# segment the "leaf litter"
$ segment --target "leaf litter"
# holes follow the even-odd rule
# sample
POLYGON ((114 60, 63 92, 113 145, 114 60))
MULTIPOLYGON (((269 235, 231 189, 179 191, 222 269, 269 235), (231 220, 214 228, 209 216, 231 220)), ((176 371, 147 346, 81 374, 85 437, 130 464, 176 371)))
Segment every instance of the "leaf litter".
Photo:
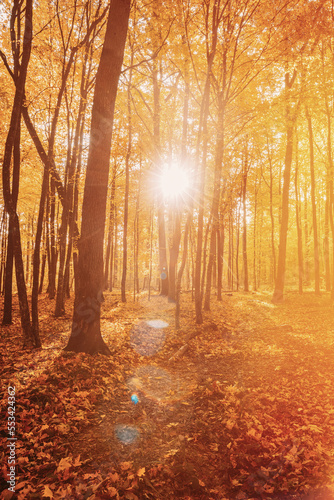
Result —
POLYGON ((30 352, 19 348, 20 330, 17 310, 13 326, 2 328, 0 341, 2 398, 0 407, 2 422, 7 420, 7 388, 9 384, 16 386, 17 445, 16 450, 16 494, 9 496, 6 489, 7 465, 6 432, 1 432, 1 480, 2 498, 129 499, 269 499, 330 500, 334 498, 334 403, 333 399, 334 365, 334 318, 329 296, 287 294, 285 304, 273 307, 266 293, 224 295, 222 302, 212 302, 212 312, 205 314, 203 325, 195 326, 193 305, 189 294, 182 294, 183 315, 179 332, 174 329, 174 306, 159 296, 140 296, 137 302, 120 303, 114 292, 106 296, 101 322, 103 335, 112 352, 110 358, 63 352, 70 330, 70 316, 52 319, 52 306, 44 296, 41 301, 43 349, 30 352), (187 340, 189 346, 178 357, 174 356, 187 340))

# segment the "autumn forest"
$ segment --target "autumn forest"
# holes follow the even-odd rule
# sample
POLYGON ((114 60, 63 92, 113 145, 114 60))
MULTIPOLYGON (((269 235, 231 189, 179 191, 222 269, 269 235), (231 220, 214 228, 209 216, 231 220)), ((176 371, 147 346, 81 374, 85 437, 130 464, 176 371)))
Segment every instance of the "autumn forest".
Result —
POLYGON ((0 302, 1 420, 6 423, 1 432, 1 499, 47 498, 86 499, 271 499, 330 500, 334 498, 333 306, 334 295, 334 9, 330 0, 49 0, 2 0, 0 7, 0 302))

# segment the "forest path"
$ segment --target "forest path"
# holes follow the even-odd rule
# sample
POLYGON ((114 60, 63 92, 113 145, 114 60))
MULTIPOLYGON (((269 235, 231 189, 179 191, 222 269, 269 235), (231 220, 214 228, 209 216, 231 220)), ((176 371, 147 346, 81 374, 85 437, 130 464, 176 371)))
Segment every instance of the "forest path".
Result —
MULTIPOLYGON (((21 351, 17 345, 18 323, 1 331, 1 351, 4 360, 2 384, 17 383, 18 455, 19 498, 54 498, 85 499, 89 498, 166 499, 174 498, 246 500, 252 498, 271 499, 330 500, 334 498, 330 485, 334 476, 334 352, 334 317, 328 294, 321 296, 288 294, 284 304, 272 306, 269 293, 224 293, 222 303, 212 299, 212 312, 205 313, 203 325, 195 326, 193 305, 189 292, 182 295, 181 330, 174 329, 174 304, 159 296, 140 296, 137 302, 121 303, 115 293, 106 295, 102 316, 102 333, 112 352, 111 358, 61 353, 69 334, 70 316, 50 321, 51 304, 42 302, 43 351, 21 351), (189 343, 188 349, 177 358, 172 358, 190 334, 198 334, 189 343)), ((5 390, 0 416, 6 420, 5 390)))

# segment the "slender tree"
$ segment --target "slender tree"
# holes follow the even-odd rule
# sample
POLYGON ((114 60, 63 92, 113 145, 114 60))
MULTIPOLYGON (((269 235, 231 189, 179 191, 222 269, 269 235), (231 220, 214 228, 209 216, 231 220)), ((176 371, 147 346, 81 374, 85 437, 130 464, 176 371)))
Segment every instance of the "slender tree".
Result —
POLYGON ((132 148, 132 122, 131 99, 132 68, 133 62, 133 44, 131 39, 129 43, 131 50, 131 55, 129 77, 127 88, 127 115, 128 127, 128 141, 125 162, 125 183, 124 206, 123 242, 123 259, 122 268, 121 291, 121 298, 122 302, 126 302, 126 280, 127 274, 128 252, 128 230, 129 208, 130 171, 130 164, 132 148))
POLYGON ((318 231, 317 212, 315 190, 315 179, 314 156, 314 141, 313 134, 312 119, 308 108, 306 106, 306 115, 308 126, 309 140, 310 162, 311 186, 312 217, 313 225, 314 254, 314 262, 315 284, 315 293, 318 294, 320 293, 320 259, 319 254, 318 231))
MULTIPOLYGON (((8 325, 12 323, 12 296, 13 274, 14 254, 12 233, 13 231, 12 220, 10 217, 7 239, 8 237, 6 260, 4 286, 4 296, 3 325, 8 325)), ((13 60, 13 76, 14 82, 17 82, 20 69, 21 25, 21 3, 15 0, 13 5, 10 22, 10 26, 11 44, 13 60)), ((11 192, 12 196, 14 210, 16 210, 19 191, 20 170, 21 156, 21 119, 18 124, 13 149, 13 168, 11 192)))
POLYGON ((21 117, 27 72, 31 51, 33 25, 32 24, 32 0, 26 0, 25 11, 25 23, 22 54, 19 75, 17 79, 9 129, 5 145, 2 173, 3 193, 6 211, 9 215, 10 223, 12 227, 13 250, 15 261, 16 279, 19 297, 19 301, 21 317, 21 323, 24 335, 24 342, 28 345, 34 344, 39 347, 40 341, 38 337, 33 338, 32 333, 29 308, 27 297, 26 285, 24 275, 24 267, 23 263, 19 220, 14 203, 10 186, 10 168, 14 145, 21 117))
POLYGON ((302 234, 302 229, 300 217, 300 204, 299 185, 298 181, 299 173, 298 143, 297 136, 296 139, 296 150, 295 173, 295 195, 296 217, 297 240, 298 256, 298 265, 299 293, 302 294, 303 292, 303 282, 304 272, 303 257, 302 234))
POLYGON ((292 76, 287 72, 285 75, 286 112, 286 145, 284 177, 282 200, 282 218, 280 232, 279 248, 277 274, 275 284, 275 288, 272 300, 275 303, 282 302, 284 289, 286 262, 286 253, 288 226, 289 210, 289 194, 291 170, 293 150, 293 141, 294 129, 297 117, 297 103, 294 108, 291 103, 291 89, 295 81, 297 74, 295 69, 292 76))
POLYGON ((243 259, 244 281, 244 289, 247 293, 249 291, 248 268, 247 243, 247 212, 246 201, 247 183, 248 171, 249 167, 248 162, 248 145, 246 142, 245 151, 245 155, 243 167, 242 184, 242 194, 243 216, 243 231, 242 235, 243 247, 243 259))

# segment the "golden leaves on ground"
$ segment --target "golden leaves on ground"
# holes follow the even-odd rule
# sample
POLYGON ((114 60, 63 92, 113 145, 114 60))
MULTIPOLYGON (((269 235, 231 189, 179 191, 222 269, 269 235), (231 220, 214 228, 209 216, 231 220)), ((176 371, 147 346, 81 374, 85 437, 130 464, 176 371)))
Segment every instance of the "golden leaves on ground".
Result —
MULTIPOLYGON (((331 483, 334 473, 334 405, 333 401, 334 357, 332 350, 334 323, 326 296, 314 307, 312 295, 301 298, 293 295, 283 306, 267 307, 265 295, 234 294, 225 298, 205 320, 203 327, 194 327, 192 303, 184 295, 187 310, 181 332, 173 329, 173 308, 163 310, 162 321, 169 324, 164 345, 153 357, 142 356, 130 347, 131 331, 137 315, 145 322, 145 308, 139 304, 120 305, 113 311, 108 310, 108 295, 105 316, 113 314, 112 322, 105 317, 107 343, 114 352, 111 358, 59 352, 59 347, 66 342, 67 333, 57 338, 58 350, 46 349, 38 353, 16 350, 4 371, 3 386, 11 380, 18 383, 16 409, 19 433, 17 445, 17 498, 84 499, 122 499, 163 498, 248 500, 252 498, 272 499, 285 498, 301 500, 307 495, 317 500, 332 499, 331 483), (197 335, 189 341, 189 349, 171 363, 167 362, 193 330, 197 335), (123 433, 124 443, 114 433, 118 424, 123 433), (138 395, 138 404, 131 402, 131 390, 138 395), (313 304, 313 312, 309 312, 309 304, 313 304)), ((159 300, 149 311, 149 320, 157 319, 163 302, 159 300)), ((6 420, 6 398, 1 401, 1 420, 6 420)), ((0 348, 4 357, 8 342, 3 338, 0 348)), ((2 470, 2 477, 6 478, 6 464, 2 470)))

